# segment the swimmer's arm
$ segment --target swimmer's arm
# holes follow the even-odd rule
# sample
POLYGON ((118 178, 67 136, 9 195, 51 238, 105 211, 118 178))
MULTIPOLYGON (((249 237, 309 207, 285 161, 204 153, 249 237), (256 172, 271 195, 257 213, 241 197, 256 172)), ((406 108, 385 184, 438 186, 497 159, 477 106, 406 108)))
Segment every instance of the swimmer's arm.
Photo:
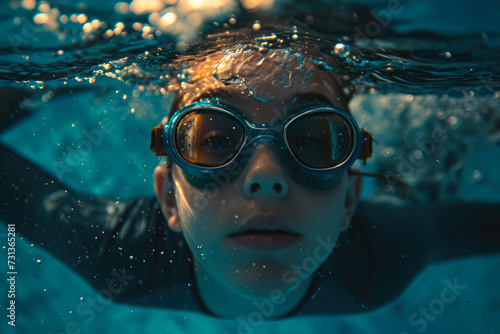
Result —
POLYGON ((66 189, 57 179, 51 176, 36 165, 25 159, 0 142, 0 188, 2 191, 0 193, 0 219, 9 224, 16 224, 16 230, 22 230, 28 234, 32 235, 43 243, 47 237, 43 231, 46 226, 42 219, 42 213, 40 209, 43 201, 49 194, 66 189))
POLYGON ((370 268, 368 293, 374 304, 382 305, 397 298, 420 272, 431 263, 449 260, 465 256, 500 253, 500 204, 482 204, 468 203, 417 205, 398 206, 386 204, 365 203, 359 208, 364 218, 362 223, 357 227, 365 245, 370 268))
MULTIPOLYGON (((77 193, 66 187, 53 177, 31 162, 21 157, 4 145, 0 143, 0 205, 0 219, 6 224, 15 224, 19 237, 25 238, 49 251, 72 268, 97 290, 108 288, 109 281, 116 282, 116 277, 135 278, 125 282, 134 293, 129 292, 123 297, 127 301, 149 281, 152 270, 157 264, 159 251, 168 255, 163 237, 163 228, 156 218, 158 213, 153 204, 154 198, 133 200, 124 202, 77 193)), ((162 277, 168 277, 168 273, 164 272, 162 277)), ((166 263, 163 268, 169 269, 166 263)))
POLYGON ((431 262, 435 255, 437 240, 433 222, 427 206, 401 206, 382 203, 363 202, 357 207, 360 215, 359 225, 351 227, 358 232, 362 241, 360 247, 359 254, 365 254, 359 259, 354 262, 363 263, 364 257, 368 259, 366 264, 368 268, 366 286, 364 290, 360 290, 359 294, 369 296, 368 302, 374 307, 383 305, 398 298, 414 278, 431 262))
POLYGON ((445 261, 460 257, 476 255, 500 253, 500 204, 470 203, 443 203, 431 206, 432 219, 436 235, 436 241, 433 261, 445 261))
POLYGON ((30 98, 34 91, 26 89, 11 87, 0 87, 0 99, 1 103, 0 114, 0 132, 5 130, 17 123, 30 116, 30 111, 19 105, 26 98, 30 98))

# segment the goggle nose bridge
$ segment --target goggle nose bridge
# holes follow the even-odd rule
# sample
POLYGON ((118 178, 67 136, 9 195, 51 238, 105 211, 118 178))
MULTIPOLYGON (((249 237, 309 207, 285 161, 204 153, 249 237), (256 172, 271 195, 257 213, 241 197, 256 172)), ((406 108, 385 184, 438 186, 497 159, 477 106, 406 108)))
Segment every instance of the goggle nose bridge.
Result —
POLYGON ((283 144, 286 145, 283 132, 284 126, 281 124, 262 124, 262 126, 258 126, 254 124, 247 123, 247 133, 243 135, 245 136, 245 140, 238 155, 242 152, 241 151, 251 147, 257 146, 263 143, 273 143, 282 149, 283 144))
POLYGON ((247 124, 247 133, 245 134, 247 145, 255 141, 260 141, 264 138, 268 138, 276 140, 280 142, 283 135, 283 127, 280 125, 270 125, 256 126, 252 124, 247 124))

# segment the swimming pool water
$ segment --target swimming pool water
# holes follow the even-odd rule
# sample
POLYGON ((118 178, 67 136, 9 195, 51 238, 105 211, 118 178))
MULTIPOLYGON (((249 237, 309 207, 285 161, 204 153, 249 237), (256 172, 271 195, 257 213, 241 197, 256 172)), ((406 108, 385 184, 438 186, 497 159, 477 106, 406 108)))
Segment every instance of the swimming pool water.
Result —
MULTIPOLYGON (((399 174, 413 187, 408 201, 419 203, 460 200, 500 202, 500 175, 495 167, 500 161, 500 130, 498 34, 497 20, 498 4, 484 1, 485 9, 475 2, 455 2, 401 1, 402 11, 391 15, 392 27, 404 35, 383 35, 351 45, 352 53, 368 62, 351 67, 359 75, 356 84, 361 93, 351 101, 351 108, 359 124, 373 131, 376 140, 374 160, 363 170, 382 173, 389 171, 399 174), (433 146, 429 134, 436 128, 445 128, 448 134, 446 142, 433 146), (413 53, 407 55, 404 37, 411 37, 413 53)), ((2 141, 52 174, 57 175, 56 165, 63 162, 72 169, 57 176, 71 188, 84 192, 122 199, 153 195, 152 172, 158 160, 149 153, 149 128, 160 120, 170 101, 161 94, 156 95, 159 85, 146 85, 147 79, 124 75, 126 84, 111 75, 114 71, 136 62, 143 71, 150 70, 145 51, 174 37, 181 47, 198 27, 176 35, 169 31, 152 39, 142 38, 143 30, 133 33, 132 23, 150 21, 147 14, 122 14, 113 2, 93 1, 74 3, 60 0, 57 4, 59 27, 36 23, 35 15, 43 13, 40 0, 30 11, 31 1, 11 1, 2 5, 3 45, 16 46, 0 50, 0 75, 3 87, 25 87, 35 94, 22 103, 33 115, 1 136, 2 141), (85 40, 84 25, 95 18, 108 26, 98 33, 105 33, 122 21, 129 35, 95 44, 85 40), (113 130, 88 152, 78 152, 78 143, 86 138, 83 132, 97 128, 106 120, 110 120, 113 130), (71 21, 72 13, 85 14, 88 19, 83 23, 71 21), (60 23, 60 15, 68 15, 69 24, 60 23), (49 81, 50 73, 67 80, 49 81), (15 39, 6 32, 13 32, 22 39, 15 39), (95 74, 101 68, 108 76, 95 74), (61 30, 66 37, 61 42, 61 30)), ((500 259, 497 255, 463 260, 429 267, 412 284, 398 300, 379 310, 361 315, 298 318, 264 323, 254 333, 500 333, 500 290, 498 286, 500 259), (466 287, 452 303, 439 303, 442 289, 455 278, 466 287), (428 318, 418 315, 409 320, 415 312, 442 304, 444 308, 428 318)), ((97 295, 77 275, 44 251, 18 239, 17 324, 16 333, 56 333, 65 332, 100 333, 237 333, 238 322, 217 320, 199 314, 125 305, 106 304, 81 317, 76 310, 97 295)), ((363 198, 371 200, 398 201, 392 190, 383 183, 366 180, 363 198)), ((231 15, 230 10, 203 14, 205 19, 223 21, 231 15)), ((387 10, 388 1, 363 1, 375 11, 387 10)), ((293 11, 293 1, 276 1, 276 5, 293 11)), ((2 330, 12 330, 3 321, 2 330)), ((0 305, 5 310, 5 297, 0 305)))

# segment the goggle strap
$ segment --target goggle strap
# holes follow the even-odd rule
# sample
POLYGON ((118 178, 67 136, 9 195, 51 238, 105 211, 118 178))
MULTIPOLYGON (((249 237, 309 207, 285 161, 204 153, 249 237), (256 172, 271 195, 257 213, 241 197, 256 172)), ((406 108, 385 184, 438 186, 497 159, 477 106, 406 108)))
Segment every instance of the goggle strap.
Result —
POLYGON ((348 172, 351 175, 355 175, 371 177, 387 181, 389 185, 394 185, 392 184, 398 185, 403 188, 401 195, 403 199, 407 197, 408 194, 410 189, 410 185, 404 181, 394 176, 388 174, 382 175, 383 174, 370 173, 366 173, 359 170, 355 170, 349 169, 348 172))
POLYGON ((150 151, 156 155, 157 156, 166 156, 167 154, 164 150, 163 139, 162 141, 163 127, 165 127, 161 124, 151 129, 151 136, 150 151))
POLYGON ((363 165, 366 165, 366 160, 371 157, 372 157, 372 141, 373 143, 372 133, 365 130, 365 129, 361 128, 362 131, 363 143, 360 157, 357 159, 363 160, 363 165))

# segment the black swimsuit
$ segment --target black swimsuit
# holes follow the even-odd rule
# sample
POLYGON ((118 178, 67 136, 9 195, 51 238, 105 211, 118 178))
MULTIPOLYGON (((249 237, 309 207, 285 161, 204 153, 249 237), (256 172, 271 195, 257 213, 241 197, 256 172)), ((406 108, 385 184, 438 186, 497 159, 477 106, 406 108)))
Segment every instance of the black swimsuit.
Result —
MULTIPOLYGON (((6 223, 16 223, 16 230, 33 242, 44 247, 72 268, 98 291, 117 302, 195 311, 211 314, 204 306, 197 292, 192 255, 182 234, 170 230, 155 198, 142 198, 120 202, 115 200, 74 193, 38 167, 4 146, 0 145, 1 168, 0 172, 1 200, 0 218, 6 223)), ((430 261, 418 252, 401 257, 401 253, 415 246, 407 244, 416 238, 415 243, 421 245, 419 229, 414 229, 411 236, 403 239, 395 227, 403 223, 407 226, 418 226, 426 217, 423 209, 365 202, 361 202, 351 222, 350 228, 341 234, 333 252, 314 274, 312 284, 305 298, 289 315, 310 315, 347 313, 372 310, 397 298, 410 282, 430 261)), ((490 219, 499 206, 483 206, 476 209, 490 219)))
MULTIPOLYGON (((42 209, 50 222, 58 221, 51 233, 45 228, 41 234, 56 234, 58 238, 49 245, 44 245, 72 267, 98 290, 108 289, 109 280, 119 275, 127 278, 120 280, 114 280, 117 286, 113 291, 124 290, 113 294, 114 301, 145 305, 200 311, 210 314, 203 304, 197 292, 192 255, 182 234, 173 232, 168 228, 156 198, 142 198, 124 202, 119 202, 80 195, 71 195, 62 190, 48 195, 42 209), (68 250, 68 240, 72 244, 68 250)), ((351 290, 334 288, 346 280, 353 284, 369 277, 369 265, 356 263, 358 270, 363 268, 365 272, 360 272, 358 278, 351 277, 354 272, 332 275, 344 265, 348 257, 354 259, 360 257, 353 253, 353 248, 358 250, 362 236, 351 233, 344 233, 335 252, 343 259, 335 261, 334 257, 330 256, 314 275, 313 282, 306 296, 291 314, 313 314, 330 313, 336 309, 331 302, 333 292, 337 301, 342 301, 343 309, 348 309, 354 312, 361 311, 363 307, 359 296, 352 296, 351 290), (330 304, 332 309, 324 306, 330 304)), ((351 224, 357 225, 366 204, 362 203, 351 224)), ((39 242, 39 237, 30 237, 34 233, 21 229, 22 233, 39 242)), ((356 230, 352 225, 349 231, 356 230)))

